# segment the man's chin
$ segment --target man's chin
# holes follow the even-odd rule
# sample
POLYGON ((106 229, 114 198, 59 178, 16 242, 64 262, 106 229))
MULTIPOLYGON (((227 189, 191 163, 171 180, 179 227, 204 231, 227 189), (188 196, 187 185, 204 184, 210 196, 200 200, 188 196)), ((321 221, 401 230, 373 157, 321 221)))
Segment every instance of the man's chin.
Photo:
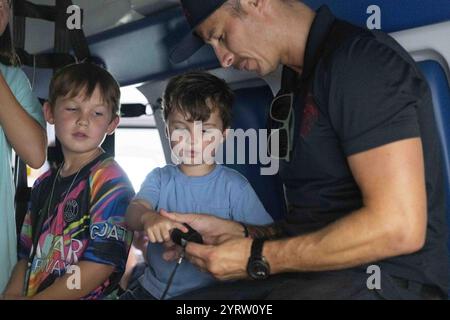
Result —
POLYGON ((262 77, 272 72, 268 72, 265 70, 256 69, 254 70, 243 70, 241 71, 252 73, 260 77, 262 77))
POLYGON ((270 75, 274 73, 278 70, 278 67, 273 67, 275 68, 258 68, 257 70, 253 71, 259 75, 257 76, 264 77, 270 75))

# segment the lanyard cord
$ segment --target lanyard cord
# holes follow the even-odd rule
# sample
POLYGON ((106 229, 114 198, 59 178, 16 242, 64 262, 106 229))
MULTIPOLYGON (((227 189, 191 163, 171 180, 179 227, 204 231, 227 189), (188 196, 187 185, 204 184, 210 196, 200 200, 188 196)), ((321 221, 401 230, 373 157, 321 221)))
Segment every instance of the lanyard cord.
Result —
MULTIPOLYGON (((51 190, 50 195, 46 200, 43 209, 44 212, 39 211, 39 214, 35 229, 33 233, 32 246, 27 262, 27 267, 24 279, 23 288, 22 293, 24 297, 28 296, 28 290, 31 273, 32 265, 37 251, 37 247, 39 243, 39 239, 41 235, 44 222, 46 217, 49 221, 49 225, 51 223, 50 218, 50 211, 52 204, 55 187, 58 178, 62 169, 64 161, 60 166, 54 178, 51 190), (45 208, 47 212, 45 213, 45 208)), ((72 181, 66 193, 63 202, 60 204, 65 204, 68 196, 79 174, 86 164, 90 162, 93 158, 89 158, 87 162, 80 167, 72 181)))
POLYGON ((185 246, 183 246, 183 249, 179 258, 170 276, 166 287, 161 297, 161 300, 164 300, 170 287, 171 287, 173 280, 179 265, 181 264, 184 259, 185 255, 185 246))

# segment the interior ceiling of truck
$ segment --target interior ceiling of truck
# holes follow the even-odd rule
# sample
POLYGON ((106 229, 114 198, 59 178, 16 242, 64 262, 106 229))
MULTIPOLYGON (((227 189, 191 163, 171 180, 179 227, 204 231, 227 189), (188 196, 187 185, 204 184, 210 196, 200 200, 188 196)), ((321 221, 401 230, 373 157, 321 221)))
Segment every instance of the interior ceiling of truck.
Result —
MULTIPOLYGON (((90 44, 91 53, 102 60, 110 71, 122 85, 152 82, 152 91, 157 91, 164 86, 167 79, 170 75, 186 69, 192 64, 182 64, 178 66, 174 66, 169 63, 167 51, 177 42, 176 36, 183 35, 187 26, 183 18, 178 0, 73 0, 73 3, 83 9, 83 30, 90 44), (123 54, 123 48, 129 48, 126 55, 123 54)), ((30 53, 40 53, 52 50, 54 38, 54 24, 46 21, 28 18, 26 22, 26 40, 25 49, 30 53), (35 34, 42 35, 36 38, 35 34)), ((191 61, 195 68, 204 68, 209 70, 233 84, 237 89, 245 81, 247 86, 253 84, 247 80, 258 78, 256 74, 234 70, 227 70, 221 69, 214 55, 207 48, 203 50, 207 55, 199 55, 191 61)), ((47 82, 37 83, 35 89, 41 97, 47 91, 47 82)), ((56 0, 27 0, 33 3, 43 5, 54 5, 56 0)))
MULTIPOLYGON (((162 84, 170 77, 186 70, 199 69, 212 70, 232 84, 240 85, 244 82, 247 86, 250 81, 261 80, 257 75, 230 69, 222 70, 212 50, 208 45, 201 49, 185 62, 178 64, 171 63, 168 58, 170 52, 190 29, 183 15, 178 0, 73 0, 74 4, 79 5, 84 11, 83 29, 88 38, 91 54, 101 60, 122 86, 144 83, 162 84)), ((389 33, 433 24, 450 20, 450 11, 441 9, 450 7, 450 0, 360 0, 356 1, 340 0, 301 0, 315 9, 324 4, 329 6, 336 16, 366 28, 371 14, 369 8, 375 5, 382 9, 382 30, 389 33)), ((25 48, 29 53, 38 53, 50 50, 53 46, 53 24, 42 20, 27 19, 26 43, 25 48)), ((279 73, 264 78, 275 93, 279 84, 279 73)), ((54 5, 56 0, 27 0, 37 4, 54 5)), ((41 86, 36 89, 46 93, 48 88, 45 82, 37 82, 41 86)))
MULTIPOLYGON (((84 17, 83 26, 86 36, 91 36, 116 27, 139 20, 151 15, 170 8, 179 6, 178 0, 74 0, 73 3, 83 9, 84 13, 84 17)), ((27 19, 27 33, 51 35, 47 37, 27 37, 26 44, 26 48, 29 52, 34 53, 41 52, 52 48, 53 44, 53 25, 45 21, 32 19, 27 19)), ((56 0, 28 0, 34 4, 54 5, 56 0)))

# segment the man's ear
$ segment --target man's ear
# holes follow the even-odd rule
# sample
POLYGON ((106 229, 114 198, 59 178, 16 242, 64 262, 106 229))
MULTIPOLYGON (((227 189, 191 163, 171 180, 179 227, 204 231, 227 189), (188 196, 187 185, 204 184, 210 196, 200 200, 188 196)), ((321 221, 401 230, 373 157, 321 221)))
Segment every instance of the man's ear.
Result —
POLYGON ((44 114, 45 119, 48 123, 53 125, 54 123, 54 118, 52 108, 49 102, 47 101, 46 101, 43 106, 44 114))
POLYGON ((241 1, 241 5, 244 12, 249 12, 256 9, 259 12, 265 8, 267 4, 267 0, 243 0, 245 1, 241 1))
POLYGON ((107 131, 107 135, 112 135, 119 124, 120 122, 120 117, 116 115, 115 115, 113 119, 108 126, 107 131))

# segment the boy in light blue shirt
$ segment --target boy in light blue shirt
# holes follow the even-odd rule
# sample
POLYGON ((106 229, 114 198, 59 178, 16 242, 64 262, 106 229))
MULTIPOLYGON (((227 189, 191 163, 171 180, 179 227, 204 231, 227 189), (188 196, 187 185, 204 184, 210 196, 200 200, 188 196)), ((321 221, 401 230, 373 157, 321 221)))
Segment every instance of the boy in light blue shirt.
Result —
POLYGON ((186 233, 186 227, 161 215, 163 211, 183 213, 200 213, 211 214, 224 219, 229 219, 255 225, 271 224, 272 218, 266 211, 246 178, 234 170, 215 163, 215 151, 226 136, 231 120, 232 92, 224 81, 204 72, 191 72, 173 78, 169 83, 164 94, 163 102, 167 133, 171 141, 172 157, 178 164, 155 169, 147 176, 138 193, 128 208, 126 217, 128 225, 133 230, 146 232, 149 239, 147 254, 147 267, 143 275, 120 299, 160 299, 167 288, 167 298, 174 297, 192 290, 212 284, 216 280, 209 274, 202 272, 186 260, 178 268, 172 282, 168 287, 169 279, 176 262, 166 260, 165 252, 167 248, 173 246, 170 239, 170 234, 175 227, 186 233))

